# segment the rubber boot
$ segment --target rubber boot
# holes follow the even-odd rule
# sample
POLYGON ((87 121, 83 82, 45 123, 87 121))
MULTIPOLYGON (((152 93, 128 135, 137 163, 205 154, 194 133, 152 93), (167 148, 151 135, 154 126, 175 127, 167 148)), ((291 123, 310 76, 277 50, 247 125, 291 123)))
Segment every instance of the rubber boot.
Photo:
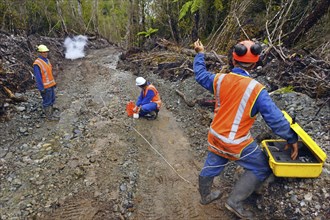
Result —
POLYGON ((203 176, 199 176, 199 190, 201 197, 200 203, 203 205, 204 205, 208 204, 217 199, 219 199, 221 194, 219 190, 212 192, 211 193, 211 189, 213 182, 214 177, 203 176))
POLYGON ((246 199, 253 193, 257 186, 258 186, 263 182, 259 180, 258 180, 256 176, 250 171, 245 171, 240 178, 236 183, 228 199, 225 204, 225 207, 230 211, 237 215, 239 218, 244 219, 252 219, 254 218, 254 214, 250 211, 244 209, 243 205, 243 201, 246 199))
POLYGON ((60 115, 59 117, 55 112, 55 111, 59 111, 59 109, 52 106, 51 107, 51 113, 52 117, 58 120, 60 119, 60 115))
POLYGON ((46 118, 48 121, 58 121, 59 119, 55 117, 53 117, 52 112, 52 106, 47 106, 49 107, 45 107, 44 110, 46 118))
POLYGON ((148 115, 150 116, 146 118, 149 120, 155 120, 157 118, 158 114, 159 113, 155 111, 151 111, 148 115))
POLYGON ((60 111, 60 109, 56 107, 55 108, 52 104, 52 107, 53 111, 60 111))

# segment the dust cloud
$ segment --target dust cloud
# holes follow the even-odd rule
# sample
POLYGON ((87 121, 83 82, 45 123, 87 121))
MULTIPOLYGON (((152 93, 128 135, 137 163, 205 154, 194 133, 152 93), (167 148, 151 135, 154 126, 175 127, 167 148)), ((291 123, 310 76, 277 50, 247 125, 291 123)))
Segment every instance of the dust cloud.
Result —
POLYGON ((64 42, 65 52, 65 58, 68 59, 74 60, 75 59, 81 58, 85 56, 84 48, 87 43, 88 40, 86 36, 80 35, 69 38, 71 37, 67 37, 64 42))

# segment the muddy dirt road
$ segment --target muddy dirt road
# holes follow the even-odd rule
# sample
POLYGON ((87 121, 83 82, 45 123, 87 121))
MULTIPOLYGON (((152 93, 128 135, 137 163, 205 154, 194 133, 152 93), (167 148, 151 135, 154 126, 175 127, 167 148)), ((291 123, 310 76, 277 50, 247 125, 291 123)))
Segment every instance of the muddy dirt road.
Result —
MULTIPOLYGON (((200 206, 199 201, 200 197, 197 189, 198 175, 207 152, 205 144, 208 128, 213 116, 212 106, 203 106, 196 102, 192 108, 175 91, 181 91, 189 101, 212 100, 214 96, 197 84, 191 72, 169 72, 158 65, 167 61, 166 57, 178 57, 191 67, 193 58, 167 52, 162 51, 151 53, 147 52, 122 56, 123 60, 119 60, 120 50, 101 41, 90 45, 85 58, 76 60, 63 60, 60 52, 51 50, 50 57, 57 75, 57 105, 61 117, 59 122, 46 122, 42 111, 40 94, 35 88, 14 96, 18 97, 23 96, 29 101, 23 102, 3 101, 6 115, 0 119, 0 219, 133 219, 236 219, 224 207, 224 202, 240 172, 233 163, 228 165, 220 177, 215 179, 214 186, 223 192, 222 199, 207 206, 200 206), (144 76, 157 87, 162 97, 163 105, 158 118, 154 121, 141 119, 135 120, 126 116, 125 107, 127 102, 137 97, 139 90, 135 85, 136 76, 144 76)), ((316 220, 330 219, 330 195, 329 191, 330 177, 329 155, 324 164, 321 176, 314 179, 276 178, 261 191, 261 195, 254 194, 247 200, 247 206, 257 214, 257 219, 293 219, 316 220)), ((326 153, 330 155, 330 141, 329 124, 330 106, 326 104, 329 99, 313 99, 304 94, 297 92, 284 93, 272 91, 272 97, 280 109, 286 110, 290 115, 296 115, 296 120, 326 153)), ((251 132, 258 142, 264 139, 279 138, 274 136, 262 119, 258 117, 251 132)), ((269 88, 268 76, 261 73, 253 73, 255 77, 269 88)), ((278 71, 273 66, 261 68, 274 77, 278 71)), ((60 41, 49 45, 61 45, 60 41)))
MULTIPOLYGON (((97 163, 86 171, 85 180, 93 182, 92 187, 86 187, 85 191, 90 191, 94 194, 99 191, 102 196, 110 189, 108 200, 128 197, 120 206, 129 210, 120 210, 133 219, 207 219, 218 218, 223 215, 214 204, 203 208, 199 203, 199 196, 196 185, 199 171, 201 164, 196 165, 189 151, 189 142, 180 129, 170 112, 163 108, 157 120, 149 121, 143 119, 135 120, 126 116, 125 105, 128 100, 137 98, 139 90, 135 85, 135 78, 131 73, 116 70, 115 65, 119 55, 116 50, 105 49, 91 52, 84 60, 71 62, 64 71, 65 75, 59 78, 59 91, 63 94, 58 100, 60 108, 64 109, 61 120, 56 126, 62 131, 70 134, 72 124, 81 123, 80 115, 84 118, 83 121, 88 119, 85 135, 91 138, 85 138, 94 142, 86 145, 86 156, 78 152, 78 159, 87 157, 88 153, 93 155, 97 163), (85 107, 88 113, 80 113, 85 107), (72 93, 79 97, 71 97, 72 93), (94 114, 100 110, 100 114, 94 114), (70 123, 78 120, 76 123, 70 123)), ((66 209, 64 204, 64 208, 60 208, 55 212, 62 213, 66 209)))
MULTIPOLYGON (((106 48, 101 50, 91 50, 85 58, 71 61, 67 60, 57 77, 57 106, 60 110, 60 122, 47 122, 39 117, 42 113, 37 91, 31 91, 31 96, 28 102, 35 102, 35 104, 25 103, 26 110, 21 113, 22 117, 4 123, 3 127, 12 127, 18 124, 27 129, 25 133, 12 139, 13 146, 3 146, 8 150, 1 161, 2 169, 2 176, 10 176, 1 185, 1 219, 38 218, 43 219, 233 219, 232 215, 223 210, 223 201, 204 206, 200 205, 197 181, 202 163, 195 161, 187 138, 170 111, 164 105, 155 121, 128 118, 125 111, 126 102, 138 96, 139 90, 135 85, 135 76, 128 72, 117 70, 116 65, 120 52, 114 48, 106 48), (34 113, 25 121, 23 115, 34 113), (8 153, 10 148, 18 148, 12 153, 8 153)), ((17 132, 13 130, 3 134, 3 139, 17 132)))

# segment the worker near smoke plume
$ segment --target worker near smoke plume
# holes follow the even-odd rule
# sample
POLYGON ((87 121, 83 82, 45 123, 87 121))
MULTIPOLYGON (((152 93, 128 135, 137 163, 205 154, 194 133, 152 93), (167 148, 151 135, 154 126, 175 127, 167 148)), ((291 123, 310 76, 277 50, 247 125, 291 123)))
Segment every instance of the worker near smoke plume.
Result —
POLYGON ((37 87, 42 97, 42 104, 44 111, 47 120, 58 120, 58 118, 54 113, 54 108, 53 106, 55 102, 55 90, 56 84, 52 71, 52 66, 48 58, 48 54, 49 50, 46 45, 39 45, 37 48, 37 52, 39 53, 38 58, 34 61, 33 66, 34 74, 36 82, 37 87))
POLYGON ((141 77, 137 77, 136 80, 136 86, 137 86, 142 89, 141 90, 140 94, 136 102, 135 107, 133 110, 134 113, 138 113, 140 117, 144 117, 150 120, 153 120, 157 118, 159 110, 161 106, 161 101, 159 93, 155 86, 150 83, 151 82, 147 82, 145 78, 141 77))
POLYGON ((211 187, 215 176, 219 176, 229 161, 234 161, 239 165, 244 168, 245 171, 235 185, 225 204, 226 208, 235 214, 240 218, 247 219, 252 219, 254 215, 251 211, 244 209, 243 205, 243 201, 249 197, 262 183, 272 172, 269 166, 267 157, 250 134, 250 130, 255 120, 258 113, 260 113, 264 120, 274 133, 287 141, 286 149, 292 148, 291 159, 295 160, 298 154, 298 136, 290 127, 290 125, 282 113, 272 100, 263 85, 251 78, 249 72, 256 66, 262 49, 259 44, 248 40, 240 42, 233 47, 231 54, 234 67, 229 74, 213 74, 207 71, 205 63, 204 53, 205 53, 203 44, 198 39, 194 44, 194 48, 197 53, 194 60, 194 67, 195 78, 198 83, 206 89, 213 93, 215 98, 215 104, 214 117, 208 133, 208 154, 203 168, 199 175, 199 190, 201 197, 201 204, 208 204, 220 197, 221 193, 219 190, 215 191, 211 191, 211 187))

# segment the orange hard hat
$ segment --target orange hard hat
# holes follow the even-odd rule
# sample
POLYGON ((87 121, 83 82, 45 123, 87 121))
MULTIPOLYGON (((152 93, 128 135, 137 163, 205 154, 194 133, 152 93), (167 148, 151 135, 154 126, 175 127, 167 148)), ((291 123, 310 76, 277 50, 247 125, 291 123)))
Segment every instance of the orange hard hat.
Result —
POLYGON ((260 54, 262 50, 262 48, 260 44, 254 42, 249 40, 245 40, 245 41, 240 42, 234 46, 233 51, 233 59, 240 62, 249 63, 256 63, 259 59, 260 54))

